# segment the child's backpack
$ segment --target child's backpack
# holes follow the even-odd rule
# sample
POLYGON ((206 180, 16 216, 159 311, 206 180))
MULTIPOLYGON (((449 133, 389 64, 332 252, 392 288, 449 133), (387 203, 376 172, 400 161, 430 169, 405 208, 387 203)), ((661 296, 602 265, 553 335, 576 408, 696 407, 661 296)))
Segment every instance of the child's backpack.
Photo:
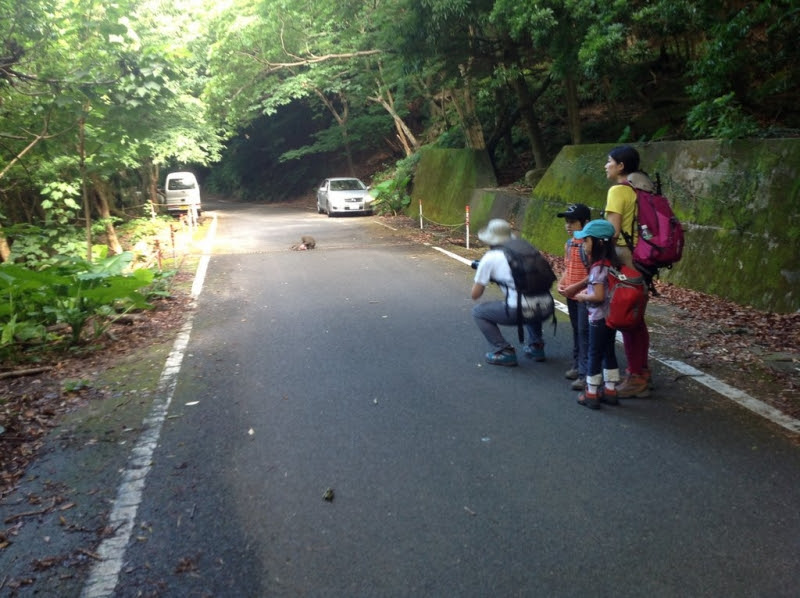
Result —
POLYGON ((517 312, 518 336, 521 343, 524 338, 521 299, 522 295, 533 296, 549 293, 553 284, 557 278, 550 264, 536 248, 524 239, 513 239, 503 244, 503 250, 509 264, 517 293, 517 312))
POLYGON ((621 330, 631 329, 642 322, 648 301, 648 282, 642 273, 623 264, 619 269, 609 268, 608 277, 609 306, 605 324, 610 328, 621 330))
POLYGON ((651 272, 663 267, 669 268, 681 259, 684 243, 684 232, 680 222, 673 212, 668 199, 661 194, 661 183, 657 175, 654 192, 638 188, 629 183, 636 193, 636 211, 634 217, 635 224, 638 228, 638 239, 635 246, 630 234, 623 232, 624 237, 633 254, 633 261, 651 272))

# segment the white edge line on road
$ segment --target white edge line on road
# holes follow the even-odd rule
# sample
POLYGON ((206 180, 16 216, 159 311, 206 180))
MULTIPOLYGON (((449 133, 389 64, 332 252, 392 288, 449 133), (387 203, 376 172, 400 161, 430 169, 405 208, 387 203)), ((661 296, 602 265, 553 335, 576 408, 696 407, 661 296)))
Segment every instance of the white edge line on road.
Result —
POLYGON ((398 229, 388 225, 388 224, 381 222, 377 220, 372 220, 371 222, 389 229, 395 231, 399 230, 398 229))
MULTIPOLYGON (((735 388, 720 380, 685 363, 660 356, 657 352, 650 350, 650 356, 660 363, 683 375, 689 376, 697 382, 733 401, 753 412, 794 433, 800 434, 800 420, 791 417, 741 390, 735 388)), ((473 261, 438 247, 432 247, 436 250, 467 265, 473 261)), ((556 308, 567 314, 567 305, 557 300, 555 302, 556 308)), ((621 343, 621 334, 617 333, 617 341, 621 343)))
MULTIPOLYGON (((173 397, 179 374, 192 329, 194 304, 193 304, 168 357, 160 377, 156 393, 157 398, 143 422, 143 432, 132 449, 110 512, 108 526, 115 533, 102 541, 96 552, 99 558, 92 568, 81 595, 82 598, 101 598, 113 596, 122 566, 125 552, 133 531, 138 507, 141 502, 146 478, 151 468, 153 454, 158 444, 161 429, 173 397)), ((204 242, 203 254, 198 265, 191 292, 192 304, 200 294, 206 274, 217 223, 215 214, 204 242)))

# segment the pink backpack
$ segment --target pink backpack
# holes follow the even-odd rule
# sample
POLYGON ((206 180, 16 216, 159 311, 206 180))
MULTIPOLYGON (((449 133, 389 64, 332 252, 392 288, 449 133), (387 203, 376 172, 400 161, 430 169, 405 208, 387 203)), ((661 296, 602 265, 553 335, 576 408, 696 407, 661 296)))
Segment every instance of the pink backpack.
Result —
POLYGON ((681 223, 674 213, 667 198, 662 195, 660 181, 657 175, 654 193, 628 184, 636 192, 636 210, 634 218, 638 233, 638 238, 634 247, 631 236, 623 231, 623 236, 632 250, 634 263, 644 266, 649 270, 665 267, 669 268, 681 259, 684 245, 684 233, 681 223))

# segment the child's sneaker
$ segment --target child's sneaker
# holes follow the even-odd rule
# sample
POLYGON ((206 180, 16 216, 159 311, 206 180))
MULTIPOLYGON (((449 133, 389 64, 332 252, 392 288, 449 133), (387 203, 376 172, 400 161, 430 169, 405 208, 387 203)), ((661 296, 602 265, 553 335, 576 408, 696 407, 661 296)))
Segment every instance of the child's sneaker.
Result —
POLYGON ((571 389, 580 391, 585 389, 586 385, 585 375, 573 380, 570 385, 571 389))
POLYGON ((650 396, 649 382, 647 376, 643 374, 631 374, 625 381, 616 388, 617 394, 619 398, 632 398, 636 397, 641 398, 645 398, 650 396))
POLYGON ((603 388, 601 391, 600 402, 610 405, 619 405, 618 396, 616 388, 614 389, 603 388))
POLYGON ((595 410, 600 408, 600 402, 599 397, 597 393, 592 393, 587 390, 578 396, 577 402, 581 405, 595 410))
POLYGON ((544 349, 544 343, 532 343, 524 347, 524 352, 527 357, 532 359, 538 362, 542 362, 546 360, 544 349))
POLYGON ((488 352, 485 356, 487 363, 494 365, 513 366, 517 366, 517 359, 515 351, 513 348, 507 348, 493 352, 488 352))
POLYGON ((578 370, 575 368, 571 368, 565 372, 565 378, 572 380, 578 379, 580 375, 578 370))

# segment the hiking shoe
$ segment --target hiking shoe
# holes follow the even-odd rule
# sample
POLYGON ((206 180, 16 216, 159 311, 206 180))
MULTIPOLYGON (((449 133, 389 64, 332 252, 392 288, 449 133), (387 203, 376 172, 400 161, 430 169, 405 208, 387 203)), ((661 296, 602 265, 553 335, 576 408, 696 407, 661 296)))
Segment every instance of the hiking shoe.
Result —
POLYGON ((650 393, 648 377, 644 374, 631 374, 624 382, 616 387, 617 396, 620 398, 645 398, 650 396, 650 393))
POLYGON ((652 374, 650 369, 649 368, 645 368, 643 372, 643 374, 647 380, 649 390, 653 390, 655 389, 655 385, 652 378, 652 374))
POLYGON ((487 363, 494 365, 513 366, 517 366, 517 359, 515 351, 513 348, 508 348, 492 352, 488 352, 485 356, 487 363))
POLYGON ((578 404, 595 410, 600 408, 600 402, 598 394, 592 393, 587 390, 579 395, 577 400, 578 404))
POLYGON ((604 403, 610 405, 619 405, 618 395, 616 389, 612 390, 605 388, 601 390, 602 393, 599 398, 601 403, 604 403))
POLYGON ((533 359, 534 361, 541 362, 545 361, 546 358, 544 350, 544 343, 533 343, 524 347, 524 352, 527 357, 533 359))
POLYGON ((580 375, 578 370, 575 368, 571 368, 565 372, 565 378, 572 380, 578 379, 580 375))
POLYGON ((573 380, 570 386, 572 390, 576 390, 580 391, 585 389, 586 386, 585 377, 580 377, 574 380, 573 380))

